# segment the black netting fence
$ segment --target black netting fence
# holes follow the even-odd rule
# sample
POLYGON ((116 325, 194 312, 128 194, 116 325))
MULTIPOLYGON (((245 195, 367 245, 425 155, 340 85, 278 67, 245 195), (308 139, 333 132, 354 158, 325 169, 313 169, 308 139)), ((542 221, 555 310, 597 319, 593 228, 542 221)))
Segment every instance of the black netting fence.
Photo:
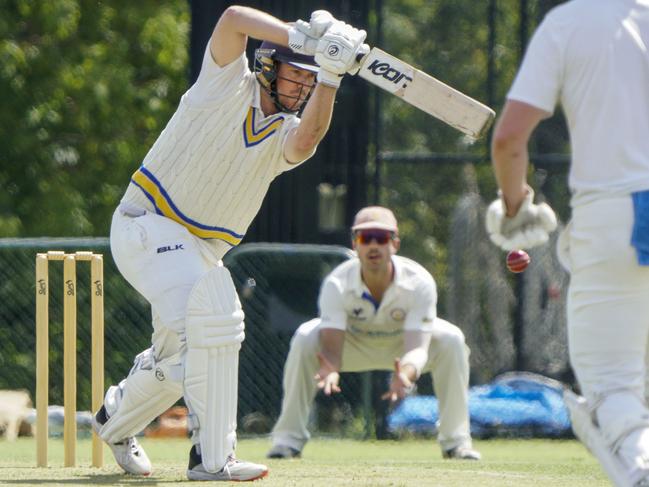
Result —
MULTIPOLYGON (((240 357, 239 404, 239 418, 243 432, 256 433, 267 432, 280 412, 282 389, 282 373, 291 337, 299 325, 317 315, 317 298, 322 280, 335 267, 353 255, 349 249, 336 246, 285 244, 249 244, 240 246, 227 254, 223 263, 230 269, 246 315, 246 337, 240 357)), ((316 422, 324 429, 337 429, 350 426, 346 424, 354 414, 346 414, 355 408, 360 413, 363 402, 358 392, 362 390, 360 374, 345 374, 342 386, 344 393, 332 403, 327 400, 329 413, 316 422), (336 413, 342 409, 344 414, 336 413)))
MULTIPOLYGON (((534 372, 568 382, 574 381, 568 361, 565 307, 569 274, 559 265, 554 245, 562 224, 546 245, 530 250, 531 264, 523 274, 514 275, 505 268, 505 253, 491 243, 485 230, 484 217, 487 205, 496 197, 495 183, 487 160, 462 161, 461 156, 445 159, 432 156, 425 158, 392 157, 382 168, 382 180, 390 183, 382 187, 380 200, 383 205, 397 209, 402 241, 402 253, 417 260, 432 273, 438 284, 438 314, 461 328, 471 349, 471 384, 481 384, 506 371, 519 370, 534 372)), ((532 156, 539 162, 531 168, 530 182, 535 188, 537 201, 546 199, 556 211, 560 222, 569 216, 566 156, 532 156)))
MULTIPOLYGON (((107 325, 105 344, 106 370, 106 384, 119 381, 130 369, 136 351, 147 348, 150 338, 150 313, 147 302, 124 281, 117 270, 109 252, 107 239, 6 239, 0 241, 0 332, 2 351, 0 355, 0 388, 27 388, 34 399, 35 376, 35 254, 49 250, 63 250, 69 252, 88 250, 104 254, 105 321, 107 325)), ((49 354, 50 366, 50 404, 62 404, 63 398, 63 266, 61 261, 50 261, 49 266, 50 294, 50 314, 49 318, 50 340, 49 354)), ((77 262, 77 298, 78 320, 77 346, 78 407, 84 410, 90 409, 90 281, 89 262, 77 262)))
MULTIPOLYGON (((484 211, 492 196, 481 196, 476 173, 486 168, 467 164, 462 172, 455 163, 443 195, 427 185, 443 172, 442 166, 401 163, 390 164, 384 171, 388 178, 395 174, 394 184, 386 189, 383 203, 398 209, 403 244, 401 254, 414 258, 433 273, 439 286, 439 314, 461 327, 471 348, 472 384, 485 383, 504 371, 525 370, 570 381, 565 326, 565 304, 568 276, 557 263, 553 241, 530 252, 532 263, 523 275, 514 276, 505 270, 504 254, 489 242, 483 225, 484 211), (412 204, 398 188, 401 183, 414 189, 412 204)), ((291 336, 298 325, 316 315, 320 282, 335 266, 354 255, 349 249, 339 246, 296 244, 245 244, 229 252, 224 260, 231 272, 246 314, 246 339, 241 350, 239 396, 239 421, 241 433, 267 433, 280 412, 282 372, 291 336)), ((34 399, 35 383, 35 301, 34 262, 36 253, 51 250, 91 250, 105 255, 105 366, 106 386, 118 382, 129 372, 134 355, 150 345, 150 311, 147 302, 120 276, 110 255, 107 239, 0 239, 0 389, 27 389, 34 399)), ((387 373, 343 374, 343 394, 334 398, 317 397, 313 429, 366 436, 383 432, 386 410, 377 398, 386 386, 387 373)), ((78 262, 78 409, 90 410, 90 342, 89 264, 78 262)), ((50 404, 62 404, 62 302, 63 290, 61 262, 50 262, 50 404)), ((564 167, 544 175, 543 185, 565 178, 564 167)), ((430 378, 422 377, 419 393, 432 393, 430 378)))
MULTIPOLYGON (((317 315, 317 298, 321 281, 334 267, 353 255, 348 248, 333 246, 286 244, 250 244, 243 245, 229 253, 224 260, 231 271, 246 314, 246 337, 240 357, 240 382, 239 421, 243 432, 266 433, 278 415, 281 401, 281 376, 292 333, 302 323, 317 315)), ((0 339, 3 343, 0 358, 0 389, 27 389, 35 400, 35 254, 51 250, 76 251, 90 250, 104 255, 105 321, 105 386, 116 383, 128 373, 135 355, 150 345, 150 309, 147 302, 121 277, 111 257, 107 239, 43 239, 0 239, 0 339)), ((62 261, 50 261, 49 266, 50 292, 50 371, 49 404, 63 404, 63 296, 62 261)), ((78 410, 90 410, 90 340, 89 266, 88 262, 77 262, 78 310, 77 357, 78 410)), ((344 394, 334 400, 322 398, 331 412, 317 421, 323 430, 348 427, 352 416, 366 414, 362 394, 367 388, 367 374, 345 374, 343 378, 344 394)))

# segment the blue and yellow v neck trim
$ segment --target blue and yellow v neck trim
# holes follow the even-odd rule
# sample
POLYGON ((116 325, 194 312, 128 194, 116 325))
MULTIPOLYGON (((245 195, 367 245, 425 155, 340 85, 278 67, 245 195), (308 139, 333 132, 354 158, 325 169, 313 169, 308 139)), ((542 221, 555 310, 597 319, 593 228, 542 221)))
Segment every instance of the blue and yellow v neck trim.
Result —
POLYGON ((284 120, 284 116, 280 115, 272 119, 258 130, 256 130, 256 115, 257 109, 254 107, 250 107, 243 126, 243 137, 246 148, 252 147, 262 142, 275 133, 281 126, 284 120))

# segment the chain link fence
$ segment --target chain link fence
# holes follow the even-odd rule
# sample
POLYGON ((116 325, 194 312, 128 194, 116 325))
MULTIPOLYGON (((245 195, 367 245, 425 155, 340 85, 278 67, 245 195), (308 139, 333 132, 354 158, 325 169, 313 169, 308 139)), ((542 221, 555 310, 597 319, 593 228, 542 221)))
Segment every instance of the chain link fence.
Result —
MULTIPOLYGON (((250 244, 240 246, 229 253, 224 260, 231 272, 246 315, 246 337, 240 358, 240 396, 239 419, 243 432, 267 433, 279 413, 282 389, 281 383, 282 371, 292 335, 297 327, 317 314, 317 298, 321 281, 335 266, 352 256, 351 250, 336 246, 285 244, 250 244)), ((0 241, 0 336, 3 344, 0 356, 0 389, 26 389, 35 400, 35 255, 52 249, 70 252, 89 250, 104 255, 105 320, 105 386, 119 382, 130 370, 134 356, 150 346, 150 309, 147 302, 121 277, 111 256, 107 239, 4 239, 0 241)), ((61 262, 49 262, 50 293, 50 373, 49 404, 63 404, 63 286, 61 262)), ((78 320, 77 346, 78 410, 90 410, 90 281, 88 264, 80 261, 77 265, 77 298, 78 320)), ((352 405, 361 404, 362 374, 345 374, 343 381, 345 393, 331 404, 333 413, 318 421, 324 429, 341 427, 345 422, 352 405)))
MULTIPOLYGON (((120 275, 111 257, 107 238, 91 239, 0 239, 0 335, 3 352, 0 356, 0 388, 26 388, 34 399, 35 385, 35 258, 37 253, 52 250, 62 250, 68 252, 90 250, 104 255, 105 320, 106 324, 105 343, 105 362, 106 384, 117 383, 130 370, 135 354, 149 346, 151 330, 149 305, 120 275)), ((49 396, 50 404, 63 404, 63 262, 49 262, 50 302, 49 328, 50 332, 50 379, 49 396)), ((91 345, 90 324, 90 287, 89 266, 88 262, 77 262, 77 318, 78 322, 77 345, 78 409, 90 410, 90 349, 91 345)))
MULTIPOLYGON (((394 158, 382 166, 382 180, 391 182, 382 189, 380 201, 384 205, 396 209, 400 225, 402 245, 401 253, 417 260, 433 274, 438 286, 438 314, 461 328, 471 349, 471 384, 483 384, 503 372, 517 370, 533 372, 570 383, 574 381, 568 361, 568 349, 566 333, 566 301, 569 275, 559 264, 555 249, 556 239, 563 226, 562 222, 547 244, 530 250, 531 263, 525 272, 515 275, 506 270, 505 253, 490 243, 483 221, 487 206, 496 196, 495 183, 487 160, 463 161, 459 158, 438 160, 432 155, 427 158, 394 158)), ((557 155, 550 157, 532 155, 539 160, 531 170, 529 181, 535 188, 537 201, 547 199, 556 212, 560 221, 569 214, 566 157, 557 155)))
MULTIPOLYGON (((439 314, 462 328, 471 349, 472 384, 485 383, 504 371, 525 370, 564 380, 570 380, 565 325, 565 303, 568 277, 556 260, 553 241, 530 252, 532 262, 524 274, 516 276, 505 271, 504 254, 489 242, 483 223, 486 204, 477 185, 474 166, 468 165, 458 173, 457 190, 444 195, 448 209, 446 217, 426 207, 439 208, 440 194, 423 190, 414 195, 420 199, 407 215, 398 214, 402 230, 403 254, 416 259, 433 273, 439 286, 439 314), (418 239, 419 246, 408 245, 418 239)), ((317 315, 317 298, 321 281, 335 266, 354 255, 349 249, 339 246, 300 244, 243 244, 226 255, 225 264, 230 269, 246 315, 246 338, 240 356, 239 405, 240 431, 245 434, 267 433, 280 412, 283 368, 293 331, 302 323, 317 315)), ((51 250, 91 250, 105 255, 105 366, 106 386, 116 383, 128 373, 135 355, 150 345, 150 310, 147 302, 121 277, 112 260, 107 239, 0 239, 0 369, 0 389, 27 389, 34 399, 35 379, 35 356, 34 261, 36 253, 51 250)), ((315 431, 359 436, 380 435, 387 412, 377 398, 387 385, 387 373, 342 374, 343 394, 335 398, 317 397, 313 419, 315 431)), ((50 404, 62 404, 63 345, 62 312, 63 283, 61 262, 50 262, 50 404)), ((78 263, 78 409, 90 410, 90 337, 89 270, 84 262, 78 263)), ((398 171, 408 184, 409 172, 421 184, 441 168, 420 165, 392 164, 389 170, 398 171)), ((396 196, 399 188, 395 182, 394 193, 387 192, 384 204, 398 208, 410 207, 396 196)), ((419 393, 433 393, 428 374, 420 380, 419 393)), ((546 179, 565 176, 559 171, 546 179)))

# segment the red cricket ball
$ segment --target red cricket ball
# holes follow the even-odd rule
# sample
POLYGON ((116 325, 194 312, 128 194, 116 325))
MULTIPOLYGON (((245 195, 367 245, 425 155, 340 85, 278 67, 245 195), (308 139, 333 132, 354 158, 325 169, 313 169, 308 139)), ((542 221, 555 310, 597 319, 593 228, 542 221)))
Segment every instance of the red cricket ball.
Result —
POLYGON ((526 269, 530 262, 530 258, 528 254, 523 250, 512 250, 507 254, 506 261, 507 267, 510 271, 514 273, 518 273, 522 272, 526 269))

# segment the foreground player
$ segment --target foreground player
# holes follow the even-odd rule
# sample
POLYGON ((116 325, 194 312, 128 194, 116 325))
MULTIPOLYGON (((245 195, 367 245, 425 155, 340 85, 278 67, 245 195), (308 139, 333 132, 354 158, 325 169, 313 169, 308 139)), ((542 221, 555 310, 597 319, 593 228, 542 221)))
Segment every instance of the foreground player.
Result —
POLYGON ((176 112, 136 172, 114 216, 111 231, 111 252, 123 276, 151 303, 153 318, 152 347, 139 354, 128 377, 107 391, 103 408, 95 414, 95 429, 111 447, 120 466, 128 473, 146 475, 152 471, 150 461, 133 436, 184 395, 192 438, 187 475, 190 480, 253 480, 267 475, 266 466, 235 460, 238 368, 238 353, 244 337, 243 313, 230 274, 221 264, 222 255, 241 241, 274 178, 312 156, 329 127, 336 91, 345 72, 354 70, 356 55, 364 49, 365 32, 335 20, 325 11, 314 12, 310 24, 301 21, 291 26, 265 13, 246 7, 229 7, 220 18, 207 47, 198 81, 183 96, 176 112), (249 72, 245 51, 248 36, 266 41, 256 53, 256 73, 249 72), (333 60, 326 56, 331 51, 338 54, 333 60), (295 114, 303 109, 301 120, 295 114))
POLYGON ((468 396, 469 352, 460 329, 436 316, 437 291, 433 278, 422 266, 407 258, 396 256, 400 244, 396 219, 390 210, 382 207, 366 207, 357 214, 352 229, 353 246, 359 256, 340 265, 329 274, 322 284, 319 301, 320 317, 303 324, 294 333, 284 371, 282 412, 272 432, 273 445, 267 456, 271 458, 298 457, 310 436, 307 427, 309 412, 317 390, 322 389, 326 395, 339 392, 339 372, 378 370, 394 370, 392 381, 383 398, 393 402, 405 397, 422 372, 431 372, 439 403, 440 418, 439 439, 444 457, 477 460, 481 455, 471 447, 467 400, 468 396))
POLYGON ((502 192, 502 202, 493 204, 489 217, 496 240, 506 248, 531 246, 547 237, 547 220, 531 202, 532 194, 525 183, 528 163, 527 142, 538 123, 552 113, 558 100, 562 104, 570 130, 572 154, 569 182, 572 193, 572 220, 559 239, 560 257, 571 273, 568 302, 568 330, 570 359, 585 400, 566 393, 575 432, 596 456, 611 479, 618 487, 649 486, 649 411, 646 398, 646 364, 649 323, 649 3, 641 0, 572 0, 550 11, 533 37, 494 133, 492 151, 495 174, 502 192), (508 217, 503 220, 495 214, 504 211, 508 217))

